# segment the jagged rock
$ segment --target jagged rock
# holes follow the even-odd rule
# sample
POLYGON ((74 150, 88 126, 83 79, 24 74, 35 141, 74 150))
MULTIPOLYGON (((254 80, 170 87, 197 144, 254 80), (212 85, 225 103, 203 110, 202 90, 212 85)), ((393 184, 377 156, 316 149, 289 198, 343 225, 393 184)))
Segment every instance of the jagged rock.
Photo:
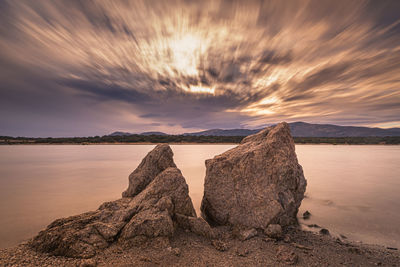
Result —
POLYGON ((217 240, 212 240, 211 243, 214 247, 217 250, 223 252, 228 250, 229 248, 227 243, 221 240, 215 239, 217 240))
POLYGON ((278 247, 276 256, 279 261, 289 265, 293 265, 297 263, 298 261, 298 256, 294 251, 293 249, 292 249, 282 245, 278 247))
POLYGON ((306 184, 302 168, 298 163, 293 139, 287 123, 281 123, 276 126, 267 128, 256 134, 246 137, 240 145, 224 153, 206 161, 206 172, 204 194, 201 207, 202 215, 210 224, 221 225, 243 226, 249 228, 260 228, 265 229, 270 223, 285 226, 297 223, 296 215, 304 195, 306 184))
POLYGON ((134 197, 144 189, 156 176, 169 167, 176 167, 176 166, 173 160, 173 153, 171 149, 168 144, 160 144, 155 147, 151 152, 147 154, 138 167, 130 174, 129 179, 129 185, 127 190, 122 193, 122 197, 134 197))
MULTIPOLYGON (((132 181, 134 185, 142 190, 134 197, 125 197, 115 201, 103 203, 98 210, 67 218, 59 219, 50 224, 46 229, 42 231, 30 242, 31 246, 39 251, 70 257, 89 258, 94 256, 97 250, 107 247, 110 243, 119 240, 123 241, 135 238, 146 238, 170 236, 174 233, 177 223, 174 218, 178 215, 193 217, 197 216, 188 193, 188 187, 179 169, 175 167, 168 167, 159 173, 160 166, 171 164, 168 159, 172 159, 171 151, 168 145, 159 145, 146 156, 147 160, 142 161, 138 168, 143 168, 148 162, 152 162, 156 171, 150 171, 150 165, 146 167, 146 181, 150 181, 144 189, 138 182, 132 181), (156 177, 150 177, 148 173, 153 173, 156 177), (156 161, 155 154, 161 162, 156 161)), ((139 181, 145 181, 141 177, 135 176, 139 181)))
POLYGON ((264 231, 264 232, 268 237, 276 239, 281 239, 283 235, 281 226, 278 224, 270 224, 264 231))
POLYGON ((253 229, 248 229, 239 231, 238 238, 242 241, 244 241, 254 237, 257 236, 258 233, 256 229, 252 228, 253 229))

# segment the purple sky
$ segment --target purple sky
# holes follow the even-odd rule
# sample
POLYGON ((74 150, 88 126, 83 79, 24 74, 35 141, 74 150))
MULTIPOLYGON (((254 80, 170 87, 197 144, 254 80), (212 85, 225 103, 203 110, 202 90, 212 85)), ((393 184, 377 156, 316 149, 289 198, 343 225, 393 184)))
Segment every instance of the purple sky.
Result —
POLYGON ((162 131, 169 133, 181 133, 213 128, 256 128, 284 120, 290 122, 297 121, 381 127, 400 127, 400 1, 248 1, 71 1, 26 1, 2 0, 0 6, 0 135, 25 136, 74 136, 103 135, 117 130, 133 132, 162 131))

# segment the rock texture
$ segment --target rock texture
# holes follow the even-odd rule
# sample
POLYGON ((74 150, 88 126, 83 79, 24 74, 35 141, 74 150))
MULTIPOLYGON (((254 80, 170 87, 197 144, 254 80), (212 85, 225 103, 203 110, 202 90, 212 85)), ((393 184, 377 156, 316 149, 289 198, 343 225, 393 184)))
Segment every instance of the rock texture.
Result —
POLYGON ((70 257, 89 258, 95 255, 97 250, 105 248, 115 241, 128 240, 138 237, 143 237, 147 238, 163 236, 168 237, 173 235, 178 224, 177 217, 184 217, 191 221, 195 220, 196 215, 190 198, 188 194, 188 187, 179 169, 176 168, 172 158, 172 152, 168 145, 159 145, 147 155, 139 166, 129 177, 129 189, 123 194, 127 197, 115 201, 103 203, 97 210, 79 215, 56 220, 29 242, 32 247, 41 252, 48 252, 52 254, 70 257))
POLYGON ((245 138, 240 145, 224 153, 206 161, 206 172, 204 194, 201 207, 202 215, 210 224, 219 225, 228 225, 249 228, 265 229, 270 224, 277 224, 285 226, 297 223, 296 215, 304 195, 306 184, 302 168, 298 163, 294 143, 288 124, 284 122, 274 127, 267 128, 256 134, 245 138))
POLYGON ((129 185, 127 190, 122 193, 122 197, 134 197, 144 189, 156 176, 169 167, 176 167, 176 166, 173 160, 173 153, 171 149, 168 144, 160 144, 155 147, 151 152, 147 154, 138 167, 130 174, 129 179, 129 185))

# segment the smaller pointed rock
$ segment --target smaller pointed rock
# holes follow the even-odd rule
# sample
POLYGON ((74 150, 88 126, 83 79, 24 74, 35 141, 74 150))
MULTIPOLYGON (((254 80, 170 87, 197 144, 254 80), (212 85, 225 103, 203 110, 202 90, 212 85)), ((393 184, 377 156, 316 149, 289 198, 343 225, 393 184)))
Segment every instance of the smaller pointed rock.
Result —
POLYGON ((54 255, 78 258, 90 258, 96 255, 98 250, 106 248, 112 243, 120 240, 126 242, 141 240, 149 238, 160 238, 172 236, 176 229, 178 215, 185 216, 191 219, 197 216, 188 193, 188 186, 181 172, 174 164, 170 147, 166 144, 158 146, 147 155, 139 166, 130 177, 129 187, 124 198, 102 204, 97 210, 66 218, 56 220, 30 241, 30 246, 36 250, 54 255))
POLYGON ((129 179, 129 185, 127 190, 122 193, 122 197, 133 197, 140 193, 156 176, 165 170, 169 167, 176 167, 176 166, 173 160, 173 153, 171 149, 168 144, 159 144, 150 152, 146 156, 142 161, 138 167, 130 174, 129 179))

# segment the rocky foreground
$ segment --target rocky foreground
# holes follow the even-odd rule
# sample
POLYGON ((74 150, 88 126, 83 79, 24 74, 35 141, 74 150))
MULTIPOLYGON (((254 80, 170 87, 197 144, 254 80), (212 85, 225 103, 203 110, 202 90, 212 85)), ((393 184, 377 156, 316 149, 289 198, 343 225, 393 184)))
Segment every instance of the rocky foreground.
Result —
POLYGON ((172 238, 166 238, 160 237, 141 243, 126 245, 116 243, 99 252, 93 257, 89 259, 70 258, 61 256, 54 256, 48 253, 40 253, 31 249, 28 244, 22 244, 13 248, 0 250, 0 266, 132 266, 285 266, 289 265, 294 266, 400 266, 400 255, 398 251, 376 246, 370 246, 350 243, 328 236, 292 229, 287 232, 282 239, 278 240, 269 238, 261 233, 254 237, 242 241, 230 231, 223 232, 222 238, 211 239, 179 229, 172 238))
POLYGON ((298 162, 288 124, 281 123, 276 126, 267 128, 259 133, 245 138, 240 145, 206 162, 207 169, 201 217, 196 216, 185 179, 173 160, 173 152, 167 144, 158 145, 145 157, 137 168, 129 177, 129 187, 123 193, 121 199, 104 203, 95 211, 56 220, 31 240, 14 248, 0 250, 0 265, 9 266, 176 266, 274 266, 287 265, 314 266, 373 266, 377 265, 396 266, 400 263, 400 255, 397 250, 350 243, 330 236, 328 231, 322 231, 318 234, 300 231, 296 216, 306 188, 306 181, 301 167, 298 162))

